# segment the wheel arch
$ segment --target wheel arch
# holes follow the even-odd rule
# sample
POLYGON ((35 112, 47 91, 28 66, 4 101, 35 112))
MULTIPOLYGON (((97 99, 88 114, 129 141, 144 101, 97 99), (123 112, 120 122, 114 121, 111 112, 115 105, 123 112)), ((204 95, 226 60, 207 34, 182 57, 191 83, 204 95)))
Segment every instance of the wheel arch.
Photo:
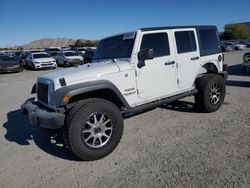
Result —
POLYGON ((107 100, 113 103, 121 110, 125 108, 126 106, 121 99, 112 89, 108 88, 99 88, 101 89, 93 90, 86 92, 80 93, 71 97, 68 103, 69 105, 85 99, 94 98, 99 98, 107 100))
POLYGON ((117 105, 119 109, 125 108, 129 108, 129 105, 124 97, 116 86, 110 82, 105 80, 100 80, 102 81, 96 81, 88 82, 77 84, 70 86, 63 87, 55 91, 51 99, 51 104, 57 106, 55 107, 59 107, 66 106, 71 104, 71 105, 81 100, 87 99, 90 98, 100 98, 111 101, 112 102, 116 105, 117 105), (63 99, 66 95, 68 97, 68 101, 64 101, 63 99))
POLYGON ((208 62, 204 64, 203 64, 199 71, 199 74, 210 73, 217 73, 219 72, 219 68, 217 67, 216 63, 212 62, 208 62))

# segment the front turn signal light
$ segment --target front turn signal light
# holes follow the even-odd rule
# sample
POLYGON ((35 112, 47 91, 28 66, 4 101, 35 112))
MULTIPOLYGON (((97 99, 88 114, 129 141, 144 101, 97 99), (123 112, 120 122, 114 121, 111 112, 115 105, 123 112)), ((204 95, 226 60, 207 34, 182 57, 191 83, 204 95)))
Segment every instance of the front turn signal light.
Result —
POLYGON ((69 102, 69 97, 68 96, 64 96, 63 99, 64 102, 67 103, 69 102))

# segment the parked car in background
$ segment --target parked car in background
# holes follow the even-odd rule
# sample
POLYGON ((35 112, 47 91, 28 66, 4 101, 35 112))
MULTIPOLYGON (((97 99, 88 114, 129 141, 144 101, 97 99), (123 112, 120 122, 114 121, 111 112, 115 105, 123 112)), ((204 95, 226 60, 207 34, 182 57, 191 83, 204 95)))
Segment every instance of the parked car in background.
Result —
POLYGON ((86 49, 85 48, 81 48, 76 50, 79 55, 83 57, 84 53, 85 55, 86 49))
POLYGON ((88 63, 91 63, 94 56, 95 50, 86 50, 84 54, 82 55, 84 63, 84 64, 88 63))
POLYGON ((14 52, 14 54, 15 58, 19 59, 20 55, 21 55, 22 51, 18 51, 14 52))
POLYGON ((60 53, 56 51, 50 51, 52 52, 48 52, 49 55, 54 58, 60 53))
POLYGON ((31 69, 36 69, 51 68, 55 68, 57 67, 56 60, 49 55, 48 53, 44 52, 37 52, 35 53, 30 53, 26 59, 26 62, 27 66, 33 68, 31 69))
POLYGON ((58 52, 59 53, 61 49, 60 47, 50 47, 48 48, 44 48, 45 52, 49 53, 52 52, 58 52))
POLYGON ((220 44, 220 45, 222 52, 229 52, 234 50, 233 44, 232 46, 230 45, 226 45, 223 43, 220 44))
POLYGON ((246 45, 242 44, 235 44, 235 50, 245 50, 246 49, 246 45))
POLYGON ((17 58, 13 57, 11 57, 8 55, 1 54, 0 57, 0 73, 4 73, 19 72, 23 71, 23 69, 19 62, 17 58))
POLYGON ((83 64, 83 57, 80 56, 77 52, 73 51, 60 51, 60 52, 55 58, 58 66, 60 66, 61 65, 66 67, 74 65, 79 65, 83 64))
POLYGON ((242 66, 246 68, 246 72, 249 73, 250 73, 250 52, 246 53, 243 55, 243 61, 242 66))
POLYGON ((231 48, 235 50, 242 50, 246 49, 246 45, 240 44, 235 43, 237 42, 232 41, 230 42, 224 42, 223 44, 224 48, 231 48))
POLYGON ((250 48, 250 41, 241 40, 240 42, 239 40, 239 44, 245 45, 247 47, 245 48, 250 48))
POLYGON ((26 59, 30 53, 31 52, 26 51, 22 52, 19 56, 19 58, 18 58, 21 65, 22 66, 26 66, 26 59))

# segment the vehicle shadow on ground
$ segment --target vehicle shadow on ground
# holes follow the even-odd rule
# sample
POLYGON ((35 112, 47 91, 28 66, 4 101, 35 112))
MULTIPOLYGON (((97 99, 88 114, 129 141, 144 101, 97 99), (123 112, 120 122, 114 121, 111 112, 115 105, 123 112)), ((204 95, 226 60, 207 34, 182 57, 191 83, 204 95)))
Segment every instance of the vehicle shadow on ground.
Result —
POLYGON ((176 101, 175 101, 171 103, 161 106, 160 108, 174 111, 182 112, 197 113, 198 113, 198 112, 195 106, 195 103, 186 101, 178 100, 176 101))
POLYGON ((249 74, 247 74, 246 70, 247 69, 240 64, 238 64, 236 65, 228 66, 228 73, 229 75, 242 76, 249 76, 249 74))
POLYGON ((227 86, 244 87, 250 87, 250 82, 248 81, 241 81, 231 80, 227 80, 226 83, 227 86))
POLYGON ((27 120, 23 117, 20 110, 14 110, 16 111, 12 111, 7 114, 7 122, 3 124, 3 126, 6 130, 7 132, 5 136, 6 139, 11 142, 15 142, 16 144, 23 145, 29 145, 32 141, 42 150, 47 153, 56 157, 68 160, 72 160, 76 161, 78 160, 68 148, 66 148, 64 143, 63 138, 61 131, 57 130, 51 130, 39 128, 40 127, 30 125, 27 120))

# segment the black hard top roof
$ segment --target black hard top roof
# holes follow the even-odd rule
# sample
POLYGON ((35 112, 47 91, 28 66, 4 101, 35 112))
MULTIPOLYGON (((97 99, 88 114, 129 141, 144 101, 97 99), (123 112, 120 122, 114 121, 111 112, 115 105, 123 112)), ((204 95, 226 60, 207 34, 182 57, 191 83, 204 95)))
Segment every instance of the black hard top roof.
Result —
POLYGON ((217 27, 213 25, 196 25, 194 26, 172 26, 160 27, 156 27, 142 28, 139 30, 143 31, 148 31, 159 30, 174 29, 185 29, 189 28, 202 29, 216 29, 217 31, 217 27))

